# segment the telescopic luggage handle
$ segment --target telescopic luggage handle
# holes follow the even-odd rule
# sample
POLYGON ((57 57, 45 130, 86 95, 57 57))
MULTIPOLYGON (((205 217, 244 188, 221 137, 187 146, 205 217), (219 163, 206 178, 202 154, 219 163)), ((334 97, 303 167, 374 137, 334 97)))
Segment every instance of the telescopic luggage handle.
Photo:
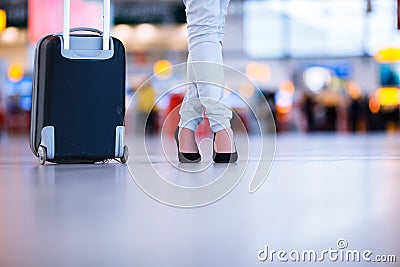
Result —
MULTIPOLYGON (((103 38, 103 50, 109 50, 110 26, 110 0, 103 0, 103 32, 95 29, 82 27, 80 28, 75 28, 71 31, 94 31, 100 34, 102 34, 103 38)), ((70 50, 70 30, 71 32, 70 25, 70 0, 64 0, 64 6, 63 10, 64 16, 63 15, 64 20, 63 25, 63 40, 64 50, 70 50)))

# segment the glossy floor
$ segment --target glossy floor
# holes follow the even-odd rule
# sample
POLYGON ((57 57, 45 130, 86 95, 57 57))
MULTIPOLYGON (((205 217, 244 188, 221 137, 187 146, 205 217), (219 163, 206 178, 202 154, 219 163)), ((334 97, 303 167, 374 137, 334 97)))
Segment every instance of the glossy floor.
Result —
MULTIPOLYGON (((175 148, 172 140, 164 141, 165 146, 161 146, 159 137, 146 139, 146 149, 140 148, 144 139, 138 138, 129 141, 131 156, 128 166, 115 163, 88 165, 53 165, 40 166, 29 150, 27 138, 0 136, 0 267, 125 266, 291 266, 363 266, 366 263, 347 262, 344 256, 348 250, 359 250, 363 262, 363 251, 370 250, 366 257, 375 260, 377 255, 395 255, 398 263, 385 263, 369 262, 368 266, 399 266, 400 256, 400 136, 379 134, 354 136, 336 135, 282 135, 277 137, 275 158, 266 181, 255 193, 249 194, 249 186, 258 165, 266 175, 270 166, 270 154, 264 154, 261 158, 251 153, 252 149, 262 142, 269 149, 274 147, 274 141, 251 138, 249 153, 245 151, 245 142, 238 137, 239 163, 231 166, 210 164, 211 146, 206 141, 201 144, 204 161, 200 165, 180 166, 172 156, 170 163, 165 156, 174 154, 175 148), (185 189, 200 189, 217 182, 224 175, 231 176, 233 189, 224 197, 205 206, 206 201, 219 199, 211 191, 206 194, 211 199, 186 196, 177 200, 173 190, 163 195, 161 191, 149 192, 141 183, 159 176, 170 184, 185 189), (321 261, 311 263, 307 260, 295 262, 296 255, 301 255, 306 250, 314 250, 321 261), (180 208, 175 206, 184 203, 202 206, 197 208, 180 208), (268 245, 268 260, 260 261, 267 254, 258 253, 268 245), (271 250, 285 250, 279 256, 271 250), (331 255, 322 252, 331 249, 331 255)), ((156 186, 154 180, 149 186, 156 186)))

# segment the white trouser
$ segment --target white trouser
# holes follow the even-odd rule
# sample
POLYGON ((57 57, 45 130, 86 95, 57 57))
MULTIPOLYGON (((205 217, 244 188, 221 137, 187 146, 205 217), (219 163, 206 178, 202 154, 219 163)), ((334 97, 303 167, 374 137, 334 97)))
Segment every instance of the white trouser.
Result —
POLYGON ((188 35, 188 47, 189 51, 187 69, 188 82, 189 82, 186 94, 180 110, 181 120, 180 118, 179 127, 183 127, 195 131, 202 121, 205 111, 210 123, 210 127, 213 132, 217 132, 223 129, 230 127, 230 121, 232 117, 232 110, 221 101, 224 95, 225 89, 225 83, 223 67, 222 50, 222 40, 224 32, 225 18, 227 11, 229 0, 183 0, 186 7, 186 11, 188 35))

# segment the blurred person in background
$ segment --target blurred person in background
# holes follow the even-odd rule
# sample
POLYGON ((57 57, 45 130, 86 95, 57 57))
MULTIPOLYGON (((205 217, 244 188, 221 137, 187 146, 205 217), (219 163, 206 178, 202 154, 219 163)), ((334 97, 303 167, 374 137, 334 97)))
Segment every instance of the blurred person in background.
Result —
POLYGON ((180 111, 180 121, 176 130, 175 135, 178 147, 178 157, 180 162, 199 162, 201 158, 195 138, 195 132, 202 121, 205 112, 210 124, 210 127, 214 134, 214 147, 213 160, 217 163, 224 163, 235 162, 237 159, 237 154, 233 139, 233 132, 231 128, 232 111, 221 101, 224 95, 225 87, 222 53, 222 39, 224 34, 225 18, 228 8, 229 0, 183 0, 186 8, 186 13, 188 36, 188 47, 189 53, 187 63, 189 85, 183 102, 180 111))
POLYGON ((349 130, 354 133, 355 132, 358 130, 358 126, 360 122, 361 116, 361 111, 362 109, 361 104, 359 99, 355 98, 351 98, 351 101, 348 110, 349 130))
POLYGON ((156 92, 150 84, 147 84, 137 92, 137 108, 138 114, 137 129, 138 133, 143 133, 143 126, 144 128, 144 134, 156 134, 158 131, 158 109, 155 102, 157 94, 156 92))
POLYGON ((314 112, 314 108, 315 104, 313 99, 312 96, 306 93, 304 94, 303 107, 303 111, 307 119, 307 130, 308 132, 312 132, 315 131, 316 128, 315 123, 314 112))
POLYGON ((333 105, 329 105, 325 107, 326 121, 326 129, 329 131, 336 131, 337 129, 337 106, 333 105))

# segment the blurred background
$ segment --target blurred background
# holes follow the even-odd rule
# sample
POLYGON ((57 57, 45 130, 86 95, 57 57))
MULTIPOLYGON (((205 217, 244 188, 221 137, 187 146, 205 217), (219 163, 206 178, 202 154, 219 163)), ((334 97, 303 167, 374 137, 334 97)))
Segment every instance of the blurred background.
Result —
MULTIPOLYGON (((277 132, 344 132, 399 131, 400 115, 400 33, 398 29, 398 6, 396 0, 241 0, 231 0, 226 22, 224 45, 224 58, 226 64, 246 74, 255 84, 235 84, 235 77, 226 77, 228 86, 236 87, 242 97, 256 106, 263 98, 267 99, 275 119, 277 132)), ((45 35, 62 31, 62 0, 0 0, 0 131, 13 135, 27 135, 29 131, 34 50, 38 40, 45 35)), ((181 0, 141 0, 113 0, 112 5, 112 35, 123 41, 127 52, 127 103, 144 81, 153 75, 173 65, 185 62, 187 57, 187 34, 185 20, 185 10, 181 0)), ((138 116, 133 120, 142 121, 149 113, 146 134, 158 134, 165 116, 182 101, 184 90, 164 95, 169 80, 185 79, 184 75, 175 72, 171 69, 153 77, 134 99, 138 116), (162 101, 154 102, 163 94, 162 101)), ((72 0, 72 26, 85 26, 101 28, 102 1, 84 0, 72 0)), ((253 125, 247 121, 249 111, 237 99, 230 104, 251 133, 253 125)))

